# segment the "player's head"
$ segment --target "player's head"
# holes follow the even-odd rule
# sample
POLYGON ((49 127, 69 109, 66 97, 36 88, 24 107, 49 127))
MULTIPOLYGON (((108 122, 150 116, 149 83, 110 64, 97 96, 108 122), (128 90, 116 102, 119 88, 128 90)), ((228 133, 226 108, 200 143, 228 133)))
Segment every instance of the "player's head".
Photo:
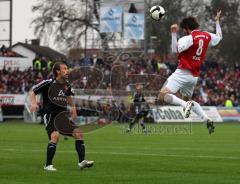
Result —
POLYGON ((68 77, 68 72, 69 74, 68 68, 66 64, 62 62, 56 62, 53 66, 52 70, 53 74, 56 79, 67 79, 68 77))
POLYGON ((198 23, 196 18, 194 17, 187 17, 185 18, 181 21, 180 26, 182 28, 189 34, 190 34, 190 32, 194 30, 199 28, 199 23, 198 23))
POLYGON ((137 84, 136 86, 136 90, 137 92, 141 92, 143 87, 143 85, 141 84, 137 84))

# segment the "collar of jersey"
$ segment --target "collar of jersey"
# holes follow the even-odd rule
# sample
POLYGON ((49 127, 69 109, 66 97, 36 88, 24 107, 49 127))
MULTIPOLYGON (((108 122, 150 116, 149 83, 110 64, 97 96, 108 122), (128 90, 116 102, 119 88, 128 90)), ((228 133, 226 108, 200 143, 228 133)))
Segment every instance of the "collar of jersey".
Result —
POLYGON ((193 33, 195 31, 201 31, 198 29, 194 29, 196 30, 192 30, 191 33, 193 33))

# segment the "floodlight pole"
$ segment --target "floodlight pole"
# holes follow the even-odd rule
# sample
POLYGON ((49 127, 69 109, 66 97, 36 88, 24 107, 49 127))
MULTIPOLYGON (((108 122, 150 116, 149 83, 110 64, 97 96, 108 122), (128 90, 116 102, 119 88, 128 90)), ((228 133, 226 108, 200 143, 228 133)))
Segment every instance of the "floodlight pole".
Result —
MULTIPOLYGON (((84 26, 86 26, 85 31, 85 37, 84 50, 84 56, 86 59, 87 53, 87 25, 84 26)), ((88 10, 88 0, 86 0, 85 9, 85 19, 89 18, 88 17, 87 8, 88 10)))
POLYGON ((6 42, 10 43, 8 45, 8 47, 11 47, 12 45, 12 22, 13 14, 12 16, 13 12, 13 0, 0 0, 0 3, 7 2, 9 2, 9 18, 5 19, 6 18, 0 18, 0 22, 2 23, 3 22, 7 22, 9 26, 9 34, 8 32, 9 38, 1 39, 0 42, 6 42))
POLYGON ((148 48, 148 44, 147 39, 148 41, 147 28, 147 15, 148 11, 147 8, 147 4, 151 7, 152 1, 153 0, 148 0, 148 2, 148 4, 147 2, 147 0, 144 0, 144 25, 145 23, 144 28, 144 53, 145 57, 147 56, 148 48))
POLYGON ((12 45, 12 28, 13 20, 12 22, 13 18, 13 0, 10 0, 10 23, 9 38, 9 47, 13 46, 12 45))
POLYGON ((147 15, 146 17, 147 12, 146 7, 147 9, 147 0, 144 0, 144 55, 146 58, 147 54, 147 22, 146 24, 147 20, 146 22, 147 15))

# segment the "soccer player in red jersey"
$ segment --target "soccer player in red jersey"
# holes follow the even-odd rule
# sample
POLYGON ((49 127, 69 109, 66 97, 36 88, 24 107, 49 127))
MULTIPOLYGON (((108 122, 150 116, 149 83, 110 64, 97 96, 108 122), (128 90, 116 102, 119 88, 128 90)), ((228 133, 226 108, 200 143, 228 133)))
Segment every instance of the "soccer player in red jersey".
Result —
POLYGON ((177 41, 178 24, 174 24, 171 26, 172 38, 172 51, 178 54, 178 60, 179 62, 178 67, 174 73, 169 77, 162 88, 159 93, 158 99, 169 104, 178 105, 182 106, 184 109, 184 114, 185 118, 189 118, 191 110, 192 110, 198 115, 207 123, 207 127, 210 134, 214 132, 214 128, 213 121, 208 117, 199 104, 191 99, 195 86, 198 80, 200 68, 202 64, 205 59, 206 52, 208 47, 212 46, 216 46, 222 39, 222 33, 219 21, 220 19, 221 11, 218 11, 215 18, 216 22, 216 34, 211 33, 199 30, 199 24, 195 17, 187 17, 182 20, 180 27, 186 31, 187 35, 182 37, 177 41), (179 90, 182 95, 182 99, 181 99, 174 95, 174 94, 178 92, 179 90))

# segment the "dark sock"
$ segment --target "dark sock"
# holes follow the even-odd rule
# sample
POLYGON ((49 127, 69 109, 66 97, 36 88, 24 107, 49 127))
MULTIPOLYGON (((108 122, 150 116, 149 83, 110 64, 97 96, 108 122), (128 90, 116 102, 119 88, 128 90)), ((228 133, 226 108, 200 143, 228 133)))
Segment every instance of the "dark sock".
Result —
POLYGON ((146 129, 144 122, 144 119, 141 119, 140 123, 140 127, 141 126, 143 130, 147 130, 146 129))
POLYGON ((56 151, 56 144, 54 143, 49 143, 47 147, 47 157, 46 166, 51 165, 52 165, 52 161, 56 151))
POLYGON ((134 126, 139 120, 138 116, 136 117, 135 117, 133 121, 129 124, 129 129, 131 130, 134 126))
POLYGON ((75 147, 78 154, 79 160, 79 162, 82 162, 85 158, 85 145, 83 140, 76 140, 75 143, 75 147))
POLYGON ((146 128, 144 123, 142 121, 140 124, 143 130, 147 129, 146 128))
POLYGON ((133 127, 135 123, 136 122, 131 122, 129 125, 129 126, 130 131, 133 127))

